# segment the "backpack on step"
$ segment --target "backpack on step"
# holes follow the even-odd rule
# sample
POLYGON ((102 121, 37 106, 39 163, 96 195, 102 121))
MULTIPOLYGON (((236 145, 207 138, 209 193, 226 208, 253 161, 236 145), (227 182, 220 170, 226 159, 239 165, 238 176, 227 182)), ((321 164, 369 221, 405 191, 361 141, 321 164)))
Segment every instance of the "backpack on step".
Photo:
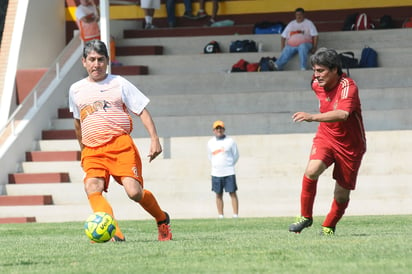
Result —
POLYGON ((375 29, 375 26, 369 16, 365 13, 362 13, 357 16, 355 24, 353 28, 355 30, 362 30, 375 29))
POLYGON ((230 52, 257 52, 258 50, 257 46, 255 41, 251 40, 235 40, 237 41, 232 41, 230 45, 230 52))
POLYGON ((274 62, 278 59, 275 57, 262 57, 259 62, 259 66, 258 71, 276 71, 274 62))
POLYGON ((402 28, 412 28, 412 17, 409 17, 405 19, 402 25, 402 28))
POLYGON ((364 48, 361 53, 361 58, 359 62, 359 67, 365 68, 374 67, 378 67, 377 58, 377 52, 373 49, 369 47, 364 47, 364 48))
POLYGON ((215 41, 210 41, 204 48, 204 53, 206 54, 215 53, 219 53, 221 52, 219 43, 215 41))
POLYGON ((255 34, 281 34, 283 31, 285 27, 284 23, 279 21, 280 22, 272 22, 265 21, 257 23, 254 25, 253 32, 255 34))
POLYGON ((346 52, 339 53, 339 57, 341 61, 342 67, 342 68, 347 70, 346 71, 347 76, 350 76, 349 68, 355 68, 359 67, 359 63, 357 58, 355 58, 355 56, 353 52, 348 51, 346 52))
POLYGON ((231 72, 246 72, 247 70, 247 65, 250 63, 243 59, 241 59, 238 61, 233 65, 232 64, 231 72))
POLYGON ((348 14, 344 21, 343 28, 342 30, 345 31, 353 30, 354 25, 355 25, 358 14, 359 13, 348 14))
POLYGON ((380 18, 379 27, 381 29, 389 29, 394 27, 393 22, 393 20, 391 16, 389 15, 384 15, 380 18))

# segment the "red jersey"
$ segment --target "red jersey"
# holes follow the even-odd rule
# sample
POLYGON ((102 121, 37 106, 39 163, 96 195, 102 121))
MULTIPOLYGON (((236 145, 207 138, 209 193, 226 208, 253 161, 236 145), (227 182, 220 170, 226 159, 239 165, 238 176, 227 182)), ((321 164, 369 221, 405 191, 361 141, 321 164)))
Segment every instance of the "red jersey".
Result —
POLYGON ((357 86, 355 81, 343 74, 336 87, 329 91, 325 91, 323 87, 320 87, 317 80, 315 79, 312 84, 312 88, 319 100, 319 104, 320 112, 323 113, 339 109, 349 112, 349 116, 346 121, 334 122, 320 122, 318 128, 315 138, 315 141, 320 141, 328 144, 337 152, 350 159, 361 157, 366 150, 366 141, 361 110, 361 105, 357 86))

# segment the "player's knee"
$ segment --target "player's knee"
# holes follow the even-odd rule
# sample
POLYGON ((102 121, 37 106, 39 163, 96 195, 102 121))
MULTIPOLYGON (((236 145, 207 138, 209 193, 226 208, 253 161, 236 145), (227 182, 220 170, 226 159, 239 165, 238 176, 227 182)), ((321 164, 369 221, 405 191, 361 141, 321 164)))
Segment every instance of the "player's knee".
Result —
POLYGON ((138 202, 142 199, 143 195, 142 192, 138 192, 134 193, 128 194, 129 198, 134 201, 137 202, 138 202))
POLYGON ((96 192, 102 192, 104 189, 104 182, 102 179, 98 178, 89 178, 85 180, 84 186, 85 192, 88 194, 96 192))

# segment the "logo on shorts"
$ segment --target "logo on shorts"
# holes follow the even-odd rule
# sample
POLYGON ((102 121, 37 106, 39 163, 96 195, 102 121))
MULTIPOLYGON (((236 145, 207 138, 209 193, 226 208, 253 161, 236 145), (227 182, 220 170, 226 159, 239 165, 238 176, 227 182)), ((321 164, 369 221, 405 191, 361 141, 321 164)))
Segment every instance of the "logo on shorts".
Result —
POLYGON ((139 176, 137 167, 133 167, 132 170, 133 174, 137 177, 139 176))

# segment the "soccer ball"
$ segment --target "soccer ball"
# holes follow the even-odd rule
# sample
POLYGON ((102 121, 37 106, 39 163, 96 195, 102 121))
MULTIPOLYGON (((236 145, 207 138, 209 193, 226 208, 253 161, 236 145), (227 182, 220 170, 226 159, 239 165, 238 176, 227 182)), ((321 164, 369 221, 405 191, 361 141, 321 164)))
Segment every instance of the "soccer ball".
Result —
POLYGON ((84 225, 85 233, 89 238, 91 240, 98 243, 108 242, 114 235, 116 230, 115 222, 112 216, 104 212, 96 212, 89 216, 84 225))

